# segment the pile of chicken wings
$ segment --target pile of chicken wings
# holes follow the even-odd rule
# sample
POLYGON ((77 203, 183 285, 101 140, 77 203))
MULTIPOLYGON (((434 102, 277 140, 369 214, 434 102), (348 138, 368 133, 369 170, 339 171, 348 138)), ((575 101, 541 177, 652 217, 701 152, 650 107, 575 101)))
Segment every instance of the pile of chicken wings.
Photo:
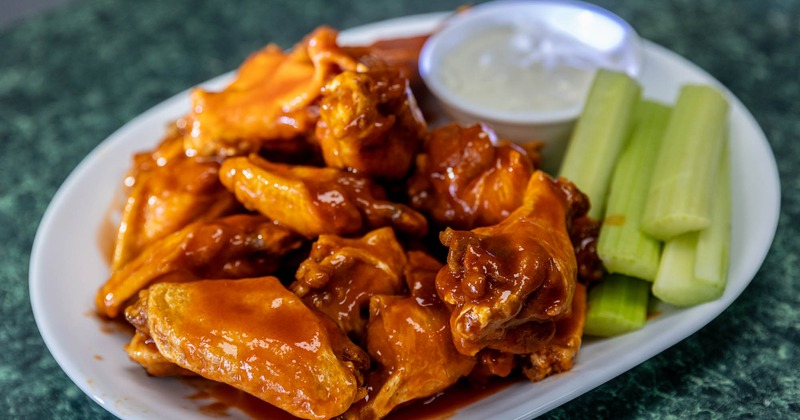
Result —
POLYGON ((524 148, 497 138, 488 126, 448 124, 430 127, 417 100, 426 94, 416 72, 418 52, 426 36, 391 40, 358 47, 339 46, 335 29, 320 27, 287 52, 272 44, 251 55, 240 67, 234 81, 221 92, 193 91, 191 112, 168 127, 157 148, 137 154, 124 181, 124 200, 109 277, 96 294, 96 308, 103 317, 130 322, 136 330, 125 351, 152 376, 200 376, 233 386, 301 418, 381 418, 407 402, 436 395, 461 380, 480 386, 492 377, 522 373, 533 381, 570 369, 580 347, 585 309, 585 284, 597 278, 600 263, 593 251, 598 225, 586 216, 589 201, 573 184, 540 171, 537 146, 524 148))

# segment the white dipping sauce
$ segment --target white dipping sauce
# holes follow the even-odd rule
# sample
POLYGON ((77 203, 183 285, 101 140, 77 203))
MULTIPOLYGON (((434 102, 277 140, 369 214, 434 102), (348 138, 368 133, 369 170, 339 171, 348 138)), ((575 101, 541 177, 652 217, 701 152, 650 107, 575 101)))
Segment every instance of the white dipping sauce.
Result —
POLYGON ((449 51, 442 55, 437 75, 445 85, 465 100, 477 106, 512 112, 538 111, 543 112, 562 110, 581 105, 585 98, 593 80, 596 64, 584 51, 585 47, 570 37, 540 28, 507 25, 495 27, 473 33, 449 51))

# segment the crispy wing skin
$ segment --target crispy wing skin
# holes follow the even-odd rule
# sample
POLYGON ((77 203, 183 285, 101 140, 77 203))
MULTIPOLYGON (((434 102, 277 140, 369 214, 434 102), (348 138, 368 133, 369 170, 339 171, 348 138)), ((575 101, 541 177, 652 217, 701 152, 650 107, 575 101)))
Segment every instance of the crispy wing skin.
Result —
POLYGON ((485 347, 515 354, 528 354, 553 338, 557 321, 570 315, 578 270, 573 246, 568 235, 568 226, 576 215, 574 210, 585 211, 588 207, 586 197, 569 182, 563 179, 555 180, 538 170, 531 178, 525 191, 523 205, 499 224, 467 231, 446 230, 440 237, 443 244, 449 247, 448 266, 438 273, 436 283, 439 295, 452 310, 450 321, 454 342, 460 353, 474 355, 485 347))
POLYGON ((403 274, 406 264, 406 256, 402 245, 398 242, 392 229, 387 226, 373 231, 360 238, 354 239, 343 238, 333 235, 322 235, 314 244, 308 259, 301 264, 296 273, 296 281, 289 287, 308 304, 331 317, 346 334, 358 340, 363 336, 367 321, 366 313, 371 297, 379 294, 388 295, 400 294, 404 291, 403 274))
POLYGON ((572 301, 571 315, 555 322, 555 334, 550 341, 524 357, 522 368, 523 373, 532 381, 538 381, 550 375, 570 370, 581 346, 586 308, 586 286, 578 282, 572 301))
POLYGON ((376 295, 370 301, 370 318, 367 330, 367 350, 379 367, 367 377, 368 398, 354 405, 347 413, 347 418, 370 419, 382 418, 399 405, 420 398, 428 397, 444 390, 469 373, 475 365, 475 358, 460 354, 453 345, 448 323, 449 311, 437 296, 434 281, 441 263, 423 253, 415 251, 409 254, 409 263, 406 278, 411 294, 402 296, 376 295))
POLYGON ((388 68, 363 72, 346 71, 336 76, 323 88, 320 106, 320 118, 315 130, 327 166, 359 172, 368 176, 395 180, 405 177, 410 168, 419 145, 426 133, 426 125, 409 86, 408 79, 402 76, 398 70, 388 68))
POLYGON ((255 152, 271 142, 297 139, 299 141, 313 132, 318 116, 318 111, 315 104, 325 83, 342 69, 355 70, 359 64, 342 51, 336 43, 337 32, 327 27, 320 27, 308 36, 290 52, 285 52, 275 45, 270 45, 250 56, 239 69, 236 80, 221 92, 211 92, 198 88, 192 92, 191 130, 185 139, 185 148, 201 155, 237 156, 255 152))
POLYGON ((200 281, 189 283, 161 283, 151 286, 136 304, 136 316, 130 319, 134 326, 150 335, 159 351, 166 360, 209 379, 227 384, 253 395, 300 418, 313 419, 327 419, 342 414, 354 401, 363 396, 361 373, 369 364, 368 356, 345 336, 329 318, 309 308, 274 277, 249 278, 251 279, 200 281))
POLYGON ((478 361, 476 367, 469 375, 470 381, 479 384, 486 383, 494 376, 506 377, 519 368, 524 375, 533 382, 539 381, 551 375, 570 370, 573 366, 581 345, 586 312, 586 285, 579 282, 575 287, 570 315, 555 322, 555 331, 552 338, 527 354, 514 354, 489 348, 482 349, 476 356, 478 361))
POLYGON ((492 131, 480 125, 465 127, 452 124, 434 129, 425 144, 424 149, 416 158, 416 168, 408 184, 408 193, 412 207, 426 214, 439 226, 468 230, 477 227, 497 224, 522 204, 523 192, 534 169, 531 159, 525 151, 513 144, 496 140, 492 131))
POLYGON ((127 189, 111 263, 111 269, 116 270, 136 256, 149 244, 174 232, 193 222, 214 219, 241 209, 235 197, 219 183, 219 162, 210 158, 189 157, 184 153, 180 131, 173 126, 157 149, 135 155, 133 166, 126 177, 125 182, 127 189))
POLYGON ((216 278, 241 278, 274 273, 280 266, 282 257, 299 248, 304 242, 303 238, 260 215, 234 215, 212 221, 194 223, 153 243, 135 258, 114 272, 96 294, 96 306, 100 314, 112 318, 117 317, 128 303, 141 290, 157 282, 180 282, 216 278))
POLYGON ((311 239, 322 234, 343 235, 356 235, 377 227, 390 226, 413 236, 423 236, 427 231, 427 221, 422 215, 405 205, 386 201, 386 193, 379 185, 365 176, 336 169, 273 163, 255 155, 247 157, 228 158, 223 162, 220 174, 222 183, 249 209, 255 210, 311 239))

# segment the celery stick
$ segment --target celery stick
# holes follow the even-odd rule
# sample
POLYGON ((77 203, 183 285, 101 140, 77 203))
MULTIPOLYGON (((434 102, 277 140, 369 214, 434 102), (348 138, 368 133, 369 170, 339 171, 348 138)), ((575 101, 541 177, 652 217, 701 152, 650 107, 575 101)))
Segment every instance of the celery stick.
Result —
POLYGON ((588 335, 608 337, 618 335, 641 328, 646 320, 649 299, 650 283, 634 278, 617 274, 609 274, 601 282, 590 289, 587 302, 587 310, 584 329, 584 333, 588 335))
POLYGON ((700 85, 684 85, 680 91, 661 145, 652 177, 647 200, 642 219, 642 230, 659 239, 665 240, 687 232, 701 230, 710 225, 710 199, 715 186, 722 148, 724 132, 727 126, 729 105, 723 94, 710 86, 700 85))
POLYGON ((694 265, 699 232, 689 232, 668 240, 664 245, 659 270, 653 283, 652 290, 654 296, 667 303, 678 306, 689 306, 697 303, 698 296, 707 296, 711 294, 711 290, 703 288, 694 281, 694 265))
POLYGON ((698 246, 695 265, 695 276, 697 280, 718 288, 721 295, 727 282, 730 259, 730 249, 732 222, 732 206, 730 170, 730 145, 726 136, 726 140, 719 171, 717 187, 712 204, 711 226, 699 233, 698 246))
POLYGON ((625 73, 602 69, 597 72, 583 109, 568 144, 564 159, 561 164, 559 175, 570 180, 589 197, 591 204, 589 215, 598 220, 602 218, 610 178, 618 156, 627 138, 634 108, 641 94, 641 86, 625 73))
POLYGON ((711 226, 701 231, 684 234, 668 241, 665 245, 659 270, 653 285, 653 294, 663 301, 678 306, 690 306, 716 299, 721 296, 727 283, 730 258, 731 216, 732 212, 729 147, 726 140, 724 148, 716 189, 714 193, 712 205, 711 226))
POLYGON ((608 272, 622 274, 653 282, 658 268, 662 242, 641 231, 641 215, 645 206, 652 172, 657 155, 670 115, 670 107, 650 100, 641 100, 636 109, 632 135, 619 158, 612 177, 605 214, 597 245, 597 252, 608 272))

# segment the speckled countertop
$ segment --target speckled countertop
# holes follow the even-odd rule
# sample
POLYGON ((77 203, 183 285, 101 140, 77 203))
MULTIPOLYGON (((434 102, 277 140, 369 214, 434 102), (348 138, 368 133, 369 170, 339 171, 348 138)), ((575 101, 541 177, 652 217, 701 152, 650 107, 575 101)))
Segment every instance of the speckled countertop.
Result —
MULTIPOLYGON (((451 10, 465 2, 457 0, 349 1, 299 0, 239 1, 235 2, 83 0, 49 13, 24 20, 0 31, 0 286, 0 417, 82 419, 112 417, 68 380, 47 350, 34 322, 28 294, 28 267, 33 239, 43 213, 59 186, 87 153, 127 121, 177 92, 234 68, 250 52, 270 41, 289 46, 320 23, 343 29, 378 20, 417 13, 451 10)), ((800 12, 800 2, 791 0, 671 1, 604 0, 596 2, 629 20, 642 36, 679 53, 711 73, 740 98, 764 130, 777 159, 781 180, 782 204, 778 232, 763 266, 739 299, 705 328, 636 368, 547 414, 551 418, 796 418, 800 416, 800 214, 800 12)))

